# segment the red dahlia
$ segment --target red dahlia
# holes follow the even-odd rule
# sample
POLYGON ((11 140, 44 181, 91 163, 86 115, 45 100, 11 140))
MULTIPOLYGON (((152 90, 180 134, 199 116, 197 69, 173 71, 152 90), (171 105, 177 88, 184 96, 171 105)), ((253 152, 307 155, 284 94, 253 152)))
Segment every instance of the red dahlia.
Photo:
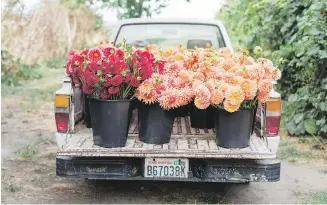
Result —
POLYGON ((123 81, 123 79, 121 75, 117 75, 115 76, 111 79, 111 83, 113 86, 117 86, 121 85, 121 84, 123 81))
POLYGON ((90 50, 86 49, 80 52, 81 57, 82 55, 85 59, 86 58, 89 51, 90 50))
POLYGON ((94 88, 90 87, 84 83, 82 87, 84 93, 89 95, 93 93, 95 90, 94 88))
POLYGON ((75 55, 73 55, 71 59, 72 65, 76 67, 84 65, 83 64, 83 60, 84 60, 82 56, 77 54, 75 55))
POLYGON ((115 87, 113 86, 108 88, 108 93, 111 94, 117 94, 119 91, 119 87, 115 87))
POLYGON ((117 71, 117 67, 115 63, 109 63, 109 65, 107 69, 106 68, 107 72, 105 73, 110 74, 117 74, 118 72, 117 71))
POLYGON ((96 86, 99 82, 99 77, 93 73, 91 72, 85 72, 85 76, 84 74, 85 80, 87 85, 92 87, 96 86))
POLYGON ((91 62, 98 63, 98 61, 100 61, 103 57, 103 53, 101 49, 97 48, 92 48, 94 49, 89 50, 88 54, 88 58, 91 62))
POLYGON ((138 87, 140 83, 137 79, 137 77, 133 76, 130 81, 130 85, 134 87, 138 87))
POLYGON ((102 70, 103 66, 102 68, 102 65, 97 63, 91 62, 88 66, 89 70, 91 71, 95 71, 95 72, 99 70, 102 70))
POLYGON ((129 73, 127 73, 124 78, 124 82, 128 83, 131 79, 131 74, 129 73))
POLYGON ((111 84, 111 80, 112 79, 109 78, 105 79, 105 81, 102 85, 105 87, 109 87, 113 84, 111 84))
POLYGON ((109 96, 108 89, 102 88, 100 91, 100 97, 101 99, 105 99, 109 98, 110 94, 109 96))
POLYGON ((79 52, 75 51, 77 50, 72 50, 67 53, 67 57, 70 59, 79 52))
POLYGON ((124 51, 120 49, 117 49, 116 54, 116 56, 120 59, 124 59, 124 51))
POLYGON ((83 69, 82 66, 75 67, 71 66, 72 70, 72 75, 75 79, 76 78, 82 77, 83 73, 83 69))
POLYGON ((102 49, 105 57, 109 57, 111 54, 115 53, 115 48, 111 47, 106 47, 102 49))

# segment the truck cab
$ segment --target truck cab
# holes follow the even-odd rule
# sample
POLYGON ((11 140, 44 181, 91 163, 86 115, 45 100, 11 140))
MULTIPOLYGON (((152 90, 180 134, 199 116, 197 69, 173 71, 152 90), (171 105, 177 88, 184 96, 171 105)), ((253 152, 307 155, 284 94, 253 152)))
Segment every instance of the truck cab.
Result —
MULTIPOLYGON (((228 149, 216 146, 214 129, 200 129, 191 127, 189 116, 176 118, 174 124, 170 142, 162 145, 147 144, 138 140, 138 128, 137 109, 133 113, 129 129, 129 136, 125 147, 115 148, 103 148, 93 144, 91 125, 87 125, 84 119, 87 112, 83 93, 80 86, 74 86, 70 77, 66 76, 63 80, 62 88, 55 93, 55 117, 57 128, 56 138, 58 147, 56 159, 56 172, 57 176, 93 179, 128 180, 160 180, 177 181, 245 183, 250 182, 271 182, 280 180, 280 161, 275 158, 279 142, 278 132, 280 117, 280 95, 275 91, 271 91, 271 99, 265 104, 259 105, 256 114, 255 125, 250 141, 250 146, 242 149, 228 149), (164 175, 165 170, 175 163, 182 164, 180 174, 171 176, 164 175)), ((138 47, 143 47, 150 44, 154 44, 162 48, 181 46, 191 48, 195 46, 202 47, 209 45, 217 49, 224 47, 233 49, 225 28, 221 21, 211 20, 205 21, 201 20, 159 19, 129 19, 118 22, 113 30, 109 40, 115 44, 126 39, 128 44, 138 47)))

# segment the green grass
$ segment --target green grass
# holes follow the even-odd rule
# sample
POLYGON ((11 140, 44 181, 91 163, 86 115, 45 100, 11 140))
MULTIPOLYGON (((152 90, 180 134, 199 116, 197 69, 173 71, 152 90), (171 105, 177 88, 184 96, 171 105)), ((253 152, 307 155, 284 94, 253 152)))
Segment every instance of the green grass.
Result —
POLYGON ((38 146, 26 146, 26 147, 18 151, 17 156, 20 159, 32 159, 35 155, 39 153, 39 149, 38 146))
POLYGON ((317 192, 313 194, 310 198, 304 201, 304 203, 309 204, 327 204, 327 188, 326 190, 317 192))
POLYGON ((281 147, 278 151, 278 157, 281 159, 288 159, 288 161, 294 163, 298 161, 298 160, 302 158, 307 160, 312 159, 315 157, 310 151, 304 151, 299 148, 295 146, 289 146, 285 147, 281 147))

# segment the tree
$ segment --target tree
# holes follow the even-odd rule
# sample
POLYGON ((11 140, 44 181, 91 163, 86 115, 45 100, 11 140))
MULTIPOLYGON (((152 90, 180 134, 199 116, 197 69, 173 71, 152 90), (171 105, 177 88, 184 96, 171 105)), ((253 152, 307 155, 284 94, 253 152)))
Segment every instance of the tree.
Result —
MULTIPOLYGON (((153 13, 160 13, 162 9, 163 8, 164 8, 168 5, 170 0, 59 0, 66 5, 71 8, 78 7, 78 6, 83 4, 90 5, 98 5, 103 8, 113 8, 117 10, 117 18, 120 19, 136 18, 145 17, 151 17, 153 13)), ((190 0, 185 0, 186 2, 190 2, 190 0)))

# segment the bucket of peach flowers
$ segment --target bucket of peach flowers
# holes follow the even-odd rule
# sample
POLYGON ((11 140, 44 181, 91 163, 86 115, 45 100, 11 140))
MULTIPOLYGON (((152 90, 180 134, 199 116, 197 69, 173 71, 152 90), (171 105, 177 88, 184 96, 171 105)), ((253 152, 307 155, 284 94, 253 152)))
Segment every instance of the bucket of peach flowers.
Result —
POLYGON ((172 63, 170 62, 165 64, 164 70, 162 74, 154 74, 140 85, 136 92, 136 96, 141 102, 138 107, 139 125, 139 136, 140 140, 146 143, 159 144, 169 143, 176 113, 176 110, 187 105, 192 101, 193 96, 191 81, 187 78, 190 77, 181 75, 184 71, 188 75, 186 70, 182 63, 172 63))
POLYGON ((255 111, 257 104, 266 102, 269 98, 269 94, 272 89, 272 81, 280 79, 280 70, 277 69, 270 60, 263 58, 256 59, 250 56, 247 50, 241 49, 240 52, 234 53, 227 49, 221 49, 218 54, 218 63, 210 69, 216 74, 207 76, 203 83, 196 87, 195 105, 199 108, 204 109, 211 105, 214 116, 217 144, 222 147, 229 148, 243 148, 248 147, 251 133, 252 135, 255 111))
POLYGON ((133 108, 132 103, 136 89, 143 80, 151 76, 156 61, 150 53, 145 53, 140 50, 134 50, 124 42, 122 47, 118 48, 104 45, 80 52, 71 52, 70 65, 68 65, 68 72, 72 77, 74 82, 82 84, 82 90, 89 98, 92 127, 94 144, 99 146, 111 148, 125 146, 128 134, 128 130, 133 108))

